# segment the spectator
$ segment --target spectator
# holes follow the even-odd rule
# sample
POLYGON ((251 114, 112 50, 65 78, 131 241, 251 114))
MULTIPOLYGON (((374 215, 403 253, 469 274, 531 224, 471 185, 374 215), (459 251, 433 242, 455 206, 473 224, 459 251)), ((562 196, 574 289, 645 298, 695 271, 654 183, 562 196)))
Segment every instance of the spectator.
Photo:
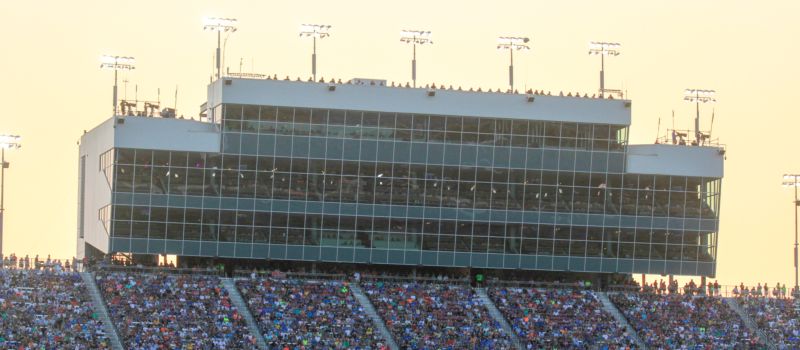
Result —
POLYGON ((101 292, 108 306, 110 316, 115 323, 124 346, 128 349, 171 349, 175 348, 196 349, 248 349, 254 347, 255 341, 246 330, 246 326, 242 317, 231 304, 230 299, 219 278, 215 276, 154 274, 149 273, 133 274, 121 272, 106 273, 100 272, 96 278, 101 292))
POLYGON ((749 344, 757 339, 751 339, 740 317, 719 298, 702 296, 680 295, 659 296, 654 294, 640 293, 619 293, 610 295, 612 302, 620 309, 648 347, 687 348, 746 348, 745 344, 749 344))
POLYGON ((379 281, 364 284, 365 291, 401 348, 408 349, 511 349, 511 341, 497 322, 492 319, 479 296, 468 286, 440 284, 424 284, 413 282, 388 282, 379 281))
POLYGON ((612 316, 605 312, 597 296, 590 290, 519 288, 489 288, 490 296, 494 303, 507 319, 525 347, 529 349, 558 348, 585 349, 611 348, 618 349, 634 345, 632 338, 626 333, 624 328, 619 326, 612 316))
POLYGON ((106 349, 110 347, 101 322, 94 311, 84 284, 78 273, 68 273, 52 267, 39 270, 20 270, 0 269, 0 337, 0 347, 7 349, 106 349))
POLYGON ((297 280, 280 277, 256 278, 237 281, 237 287, 248 304, 251 312, 258 322, 260 330, 270 349, 386 349, 386 342, 374 328, 371 320, 351 293, 347 283, 335 281, 297 280))
POLYGON ((748 298, 740 301, 748 314, 751 318, 756 323, 757 327, 763 331, 779 349, 795 349, 800 348, 800 324, 798 312, 795 308, 794 301, 790 299, 748 298))

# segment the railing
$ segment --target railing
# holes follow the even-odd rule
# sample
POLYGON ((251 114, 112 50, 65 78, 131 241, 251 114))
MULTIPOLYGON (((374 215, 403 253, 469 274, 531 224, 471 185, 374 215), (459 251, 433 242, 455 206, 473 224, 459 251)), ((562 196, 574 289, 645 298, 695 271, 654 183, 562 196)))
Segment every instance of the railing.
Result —
POLYGON ((677 145, 696 146, 717 147, 723 150, 725 149, 725 145, 720 143, 718 138, 711 139, 711 134, 700 132, 700 138, 698 139, 693 130, 666 129, 666 134, 657 138, 655 142, 657 144, 668 144, 677 145))
POLYGON ((508 280, 490 279, 483 284, 487 287, 501 286, 506 287, 537 288, 568 289, 578 289, 599 290, 599 286, 580 281, 578 282, 559 282, 537 281, 522 281, 508 280))
POLYGON ((233 271, 232 277, 237 278, 245 278, 260 277, 258 278, 268 277, 280 279, 287 279, 291 278, 302 279, 337 280, 346 280, 348 276, 341 273, 319 273, 297 272, 285 272, 277 270, 250 270, 238 269, 233 271))
POLYGON ((98 272, 122 272, 139 273, 162 274, 206 275, 224 276, 224 271, 212 268, 179 268, 161 267, 139 266, 107 265, 99 265, 92 268, 98 272))
POLYGON ((455 278, 447 277, 447 279, 443 278, 423 276, 405 276, 383 275, 361 274, 361 281, 382 281, 405 282, 423 283, 440 284, 459 284, 463 285, 471 283, 469 277, 455 278))

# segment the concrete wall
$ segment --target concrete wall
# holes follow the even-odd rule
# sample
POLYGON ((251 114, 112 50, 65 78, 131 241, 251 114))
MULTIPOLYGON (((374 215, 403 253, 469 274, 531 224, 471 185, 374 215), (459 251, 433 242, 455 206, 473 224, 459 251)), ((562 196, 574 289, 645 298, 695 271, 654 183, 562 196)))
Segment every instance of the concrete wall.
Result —
POLYGON ((208 86, 208 106, 212 107, 224 103, 317 108, 346 109, 370 111, 391 111, 399 113, 417 113, 437 115, 449 115, 510 118, 549 121, 561 121, 623 125, 630 125, 631 117, 630 101, 536 95, 533 102, 527 102, 527 94, 517 94, 435 90, 435 96, 429 96, 425 88, 399 88, 343 84, 335 86, 335 91, 329 91, 330 84, 272 80, 226 78, 214 82, 208 86), (224 81, 230 81, 230 85, 225 85, 224 81))
POLYGON ((678 145, 654 144, 650 145, 632 145, 628 147, 626 173, 647 174, 704 177, 722 178, 724 174, 724 149, 715 147, 686 146, 678 145))

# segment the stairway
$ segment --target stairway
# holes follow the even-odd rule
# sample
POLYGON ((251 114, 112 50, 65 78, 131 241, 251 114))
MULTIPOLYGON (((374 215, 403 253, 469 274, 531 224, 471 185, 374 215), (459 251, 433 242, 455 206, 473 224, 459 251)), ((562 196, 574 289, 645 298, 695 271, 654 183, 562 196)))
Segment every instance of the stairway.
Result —
POLYGON ((624 316, 616 306, 609 300, 608 295, 604 292, 595 292, 595 294, 601 302, 605 310, 614 317, 618 324, 623 325, 627 331, 631 336, 636 343, 636 346, 641 349, 646 349, 644 342, 640 339, 637 332, 630 324, 624 316))
POLYGON ((760 339, 766 343, 769 349, 775 349, 777 348, 774 343, 772 343, 771 339, 767 337, 765 333, 759 329, 753 320, 749 316, 741 306, 735 298, 723 298, 726 303, 742 320, 750 332, 750 334, 756 334, 760 339))
POLYGON ((88 272, 79 272, 92 299, 93 308, 100 318, 103 323, 105 334, 109 338, 112 350, 124 350, 116 330, 110 318, 105 304, 101 296, 92 273, 88 272))
POLYGON ((519 349, 523 349, 521 345, 520 341, 516 334, 510 325, 502 314, 497 308, 492 301, 488 295, 486 288, 475 288, 476 292, 494 320, 499 323, 506 334, 511 338, 514 348, 519 349))
POLYGON ((363 308, 367 314, 372 320, 376 328, 387 341, 388 345, 391 350, 399 350, 399 348, 388 329, 381 318, 377 313, 374 307, 367 297, 364 295, 363 291, 357 283, 354 283, 349 285, 351 291, 356 299, 363 308))
POLYGON ((257 323, 251 313, 247 305, 235 285, 235 280, 231 278, 221 278, 222 282, 228 293, 231 301, 241 315, 243 316, 251 335, 255 338, 258 349, 263 350, 267 350, 267 345, 261 333, 257 323))

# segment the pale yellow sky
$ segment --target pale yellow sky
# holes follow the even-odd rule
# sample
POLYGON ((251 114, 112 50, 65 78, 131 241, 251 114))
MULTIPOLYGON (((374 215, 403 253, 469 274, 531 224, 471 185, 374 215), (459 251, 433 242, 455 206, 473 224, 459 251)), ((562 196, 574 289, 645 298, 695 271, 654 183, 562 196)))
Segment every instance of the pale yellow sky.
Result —
MULTIPOLYGON (((331 36, 318 44, 318 75, 328 78, 370 77, 404 82, 410 80, 410 47, 398 42, 400 29, 431 29, 435 44, 418 49, 418 81, 424 83, 503 89, 507 82, 507 53, 494 49, 497 35, 531 36, 532 50, 515 56, 516 85, 535 89, 596 92, 599 58, 587 55, 587 43, 594 40, 622 42, 622 54, 607 61, 607 87, 624 89, 633 101, 632 143, 653 143, 659 116, 662 130, 671 126, 671 110, 675 111, 676 128, 691 128, 694 106, 681 101, 684 88, 716 89, 718 100, 713 134, 729 147, 723 189, 717 277, 723 284, 781 281, 793 285, 792 249, 793 227, 792 192, 779 186, 783 172, 800 172, 796 151, 800 70, 800 24, 796 19, 800 1, 690 0, 654 1, 401 1, 313 1, 291 2, 255 1, 0 1, 0 105, 0 133, 22 134, 24 147, 7 153, 6 204, 4 251, 65 257, 75 255, 77 184, 77 141, 81 134, 110 116, 113 73, 99 70, 100 54, 130 55, 137 58, 137 69, 120 77, 128 80, 127 95, 132 98, 137 84, 139 99, 156 99, 160 87, 162 101, 171 106, 177 85, 179 114, 196 115, 205 98, 205 86, 211 73, 215 36, 201 29, 204 16, 238 17, 240 29, 228 39, 226 57, 232 71, 238 71, 241 57, 245 71, 309 77, 311 42, 296 35, 300 23, 332 24, 331 36)), ((703 128, 709 128, 710 106, 704 106, 703 128)))

